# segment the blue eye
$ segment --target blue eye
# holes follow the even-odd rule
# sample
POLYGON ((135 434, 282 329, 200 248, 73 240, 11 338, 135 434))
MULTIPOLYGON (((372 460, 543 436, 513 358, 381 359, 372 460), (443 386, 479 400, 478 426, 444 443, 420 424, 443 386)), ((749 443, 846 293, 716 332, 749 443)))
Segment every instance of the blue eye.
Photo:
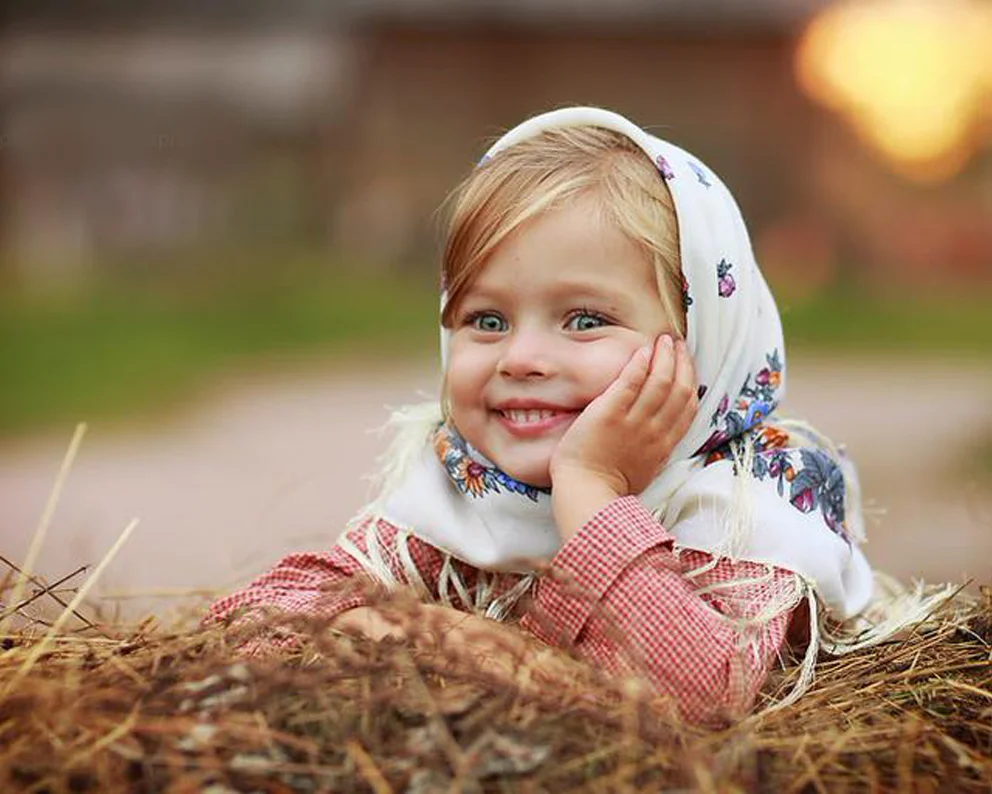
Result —
POLYGON ((468 323, 477 330, 489 333, 498 333, 506 331, 508 327, 507 323, 500 315, 493 312, 481 312, 471 316, 468 320, 468 323))
POLYGON ((568 319, 566 326, 568 330, 577 331, 585 331, 597 329, 609 324, 609 320, 605 317, 597 313, 586 310, 581 310, 573 313, 568 319))

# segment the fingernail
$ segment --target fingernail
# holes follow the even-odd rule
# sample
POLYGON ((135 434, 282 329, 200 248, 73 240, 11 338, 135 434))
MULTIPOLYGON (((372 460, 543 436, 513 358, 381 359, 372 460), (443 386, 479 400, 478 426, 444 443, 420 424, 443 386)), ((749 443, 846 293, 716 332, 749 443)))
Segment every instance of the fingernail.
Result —
POLYGON ((663 347, 667 349, 672 348, 673 344, 673 340, 671 336, 667 334, 663 334, 661 339, 663 347))

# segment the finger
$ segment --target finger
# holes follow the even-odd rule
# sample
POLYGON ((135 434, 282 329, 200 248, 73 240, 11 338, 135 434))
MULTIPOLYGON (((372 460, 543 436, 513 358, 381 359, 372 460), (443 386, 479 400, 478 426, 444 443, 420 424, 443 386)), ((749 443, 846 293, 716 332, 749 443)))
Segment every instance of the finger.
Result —
POLYGON ((676 421, 680 422, 687 416, 689 424, 699 410, 698 386, 694 363, 686 345, 684 341, 680 343, 679 358, 672 390, 672 397, 671 401, 673 405, 681 404, 682 410, 678 412, 676 421))
POLYGON ((688 349, 687 343, 683 340, 679 340, 676 344, 676 363, 673 390, 679 398, 687 403, 698 403, 698 392, 694 361, 688 349))
POLYGON ((697 414, 699 408, 698 401, 689 401, 683 408, 682 412, 676 419, 673 430, 674 436, 680 441, 685 436, 697 414))
POLYGON ((676 363, 675 346, 672 337, 666 333, 656 339, 654 346, 650 372, 632 411, 639 417, 646 419, 657 413, 666 402, 674 380, 676 363))
POLYGON ((668 433, 671 440, 672 438, 672 448, 678 445, 684 439, 690 428, 698 412, 698 401, 692 400, 684 405, 679 413, 673 418, 668 426, 668 433))
POLYGON ((690 405, 698 406, 698 399, 696 393, 696 379, 692 358, 684 341, 680 340, 674 344, 673 365, 673 373, 664 404, 655 412, 654 419, 661 427, 668 427, 677 422, 684 408, 690 405))

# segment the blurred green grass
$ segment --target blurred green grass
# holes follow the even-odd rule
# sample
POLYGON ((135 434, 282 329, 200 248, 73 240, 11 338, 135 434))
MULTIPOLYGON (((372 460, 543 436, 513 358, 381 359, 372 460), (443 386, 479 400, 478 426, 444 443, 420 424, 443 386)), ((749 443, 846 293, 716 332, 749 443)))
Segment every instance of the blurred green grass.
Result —
POLYGON ((211 380, 226 373, 262 369, 278 371, 306 368, 332 357, 393 359, 431 353, 436 342, 437 291, 415 280, 311 279, 307 281, 240 285, 222 290, 210 288, 180 296, 173 291, 101 288, 71 299, 0 299, 0 436, 19 435, 57 424, 111 417, 132 417, 172 408, 211 380))
MULTIPOLYGON (((350 362, 436 356, 437 294, 431 278, 347 278, 285 272, 281 279, 247 277, 237 285, 207 281, 174 284, 170 289, 103 285, 69 298, 0 297, 0 435, 9 437, 82 420, 144 416, 176 406, 220 374, 249 370, 325 367, 334 356, 350 362)), ((882 297, 833 291, 800 302, 780 301, 788 349, 794 361, 806 351, 900 358, 919 356, 977 358, 992 362, 992 312, 985 297, 882 297)))
POLYGON ((787 347, 792 353, 807 350, 827 350, 842 353, 864 355, 883 355, 899 358, 926 355, 954 358, 983 359, 992 363, 992 296, 982 289, 968 294, 940 292, 879 295, 864 291, 833 289, 816 295, 803 301, 779 301, 787 347))

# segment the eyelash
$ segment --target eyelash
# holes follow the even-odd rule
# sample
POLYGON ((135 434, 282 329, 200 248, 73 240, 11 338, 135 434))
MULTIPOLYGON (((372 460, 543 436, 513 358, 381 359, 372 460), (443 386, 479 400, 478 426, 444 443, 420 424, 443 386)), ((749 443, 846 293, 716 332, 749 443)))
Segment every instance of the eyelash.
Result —
MULTIPOLYGON (((609 317, 601 313, 591 309, 585 308, 578 308, 568 313, 566 317, 566 325, 574 320, 575 318, 584 316, 593 318, 604 326, 612 325, 614 321, 609 317)), ((461 325, 475 327, 477 322, 481 317, 488 316, 494 316, 502 318, 498 313, 490 310, 481 310, 472 312, 464 317, 461 325)), ((476 330, 485 330, 476 327, 476 330)))
POLYGON ((477 328, 476 325, 477 321, 482 317, 487 316, 494 316, 499 317, 505 324, 505 320, 496 312, 489 310, 479 310, 471 313, 465 316, 462 322, 462 325, 468 327, 476 327, 476 330, 483 331, 484 329, 477 328))
POLYGON ((576 318, 582 316, 586 316, 591 317, 601 323, 600 327, 614 324, 612 319, 605 315, 594 310, 583 307, 570 312, 567 316, 566 323, 569 323, 576 318))

